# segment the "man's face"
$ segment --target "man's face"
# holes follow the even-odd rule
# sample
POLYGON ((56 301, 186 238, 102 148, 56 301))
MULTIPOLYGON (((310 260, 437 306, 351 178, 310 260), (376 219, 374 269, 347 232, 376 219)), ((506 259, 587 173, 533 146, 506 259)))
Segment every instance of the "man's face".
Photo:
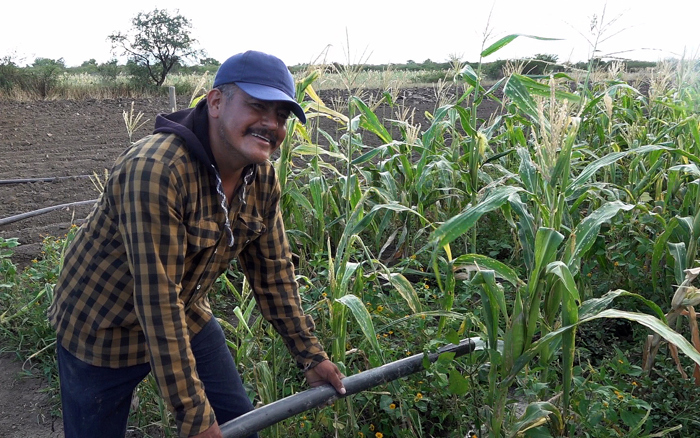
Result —
POLYGON ((219 139, 230 164, 235 168, 241 168, 249 164, 260 163, 268 160, 279 147, 286 136, 286 122, 290 112, 287 103, 279 101, 264 101, 254 98, 240 89, 236 89, 231 99, 222 94, 219 115, 219 139))

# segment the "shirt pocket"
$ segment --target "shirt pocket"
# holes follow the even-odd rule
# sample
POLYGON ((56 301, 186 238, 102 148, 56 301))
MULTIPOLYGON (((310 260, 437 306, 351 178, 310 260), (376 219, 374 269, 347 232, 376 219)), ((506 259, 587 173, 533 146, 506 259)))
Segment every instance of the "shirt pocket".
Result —
POLYGON ((247 245, 256 240, 262 235, 266 233, 267 229, 262 217, 254 214, 240 213, 236 222, 234 234, 236 241, 234 246, 241 247, 247 245))
POLYGON ((221 231, 220 226, 216 221, 208 219, 202 219, 187 226, 187 254, 193 256, 215 246, 219 239, 221 231))

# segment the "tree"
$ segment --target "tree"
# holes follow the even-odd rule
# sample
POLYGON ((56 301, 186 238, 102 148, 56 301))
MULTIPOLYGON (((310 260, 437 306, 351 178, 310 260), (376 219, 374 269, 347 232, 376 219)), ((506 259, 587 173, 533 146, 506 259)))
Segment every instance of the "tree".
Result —
POLYGON ((168 11, 155 8, 152 12, 140 12, 132 21, 132 27, 128 33, 117 32, 108 36, 114 55, 125 56, 138 68, 143 69, 146 76, 157 86, 161 86, 164 82, 168 73, 181 60, 203 56, 204 52, 194 48, 197 41, 190 36, 191 22, 176 10, 175 15, 171 15, 168 11))
POLYGON ((35 59, 30 68, 30 76, 32 81, 32 85, 35 91, 43 98, 48 97, 50 91, 57 85, 59 76, 66 68, 64 59, 60 58, 57 60, 39 57, 35 59))

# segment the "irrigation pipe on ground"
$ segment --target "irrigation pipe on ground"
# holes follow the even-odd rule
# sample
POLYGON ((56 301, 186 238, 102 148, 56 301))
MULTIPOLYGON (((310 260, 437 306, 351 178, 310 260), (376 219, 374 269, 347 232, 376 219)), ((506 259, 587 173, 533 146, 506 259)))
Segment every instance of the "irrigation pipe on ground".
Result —
POLYGON ((0 219, 0 226, 8 224, 24 219, 36 216, 60 209, 65 208, 76 206, 96 203, 98 199, 92 199, 94 200, 81 201, 70 203, 62 204, 45 208, 0 219))
POLYGON ((6 179, 0 180, 0 185, 15 184, 29 183, 38 182, 53 182, 62 180, 84 178, 90 178, 92 175, 78 175, 76 176, 52 177, 35 178, 13 179, 6 179))
MULTIPOLYGON (((221 426, 221 431, 224 438, 243 438, 290 417, 327 403, 412 374, 423 369, 424 354, 418 354, 344 378, 343 383, 346 389, 346 395, 339 395, 330 384, 317 387, 290 396, 256 409, 226 423, 221 426)), ((432 362, 436 361, 441 353, 455 353, 455 357, 470 353, 476 349, 476 343, 470 339, 464 339, 457 345, 449 345, 440 349, 436 353, 428 354, 428 359, 432 362)))

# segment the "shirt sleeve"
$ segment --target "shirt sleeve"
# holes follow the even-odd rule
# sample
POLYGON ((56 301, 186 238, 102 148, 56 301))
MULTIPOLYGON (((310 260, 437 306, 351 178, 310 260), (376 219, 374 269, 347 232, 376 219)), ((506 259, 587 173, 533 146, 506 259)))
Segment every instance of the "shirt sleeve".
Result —
POLYGON ((273 174, 269 175, 274 179, 268 198, 264 219, 264 230, 261 236, 246 247, 239 257, 244 272, 250 283, 262 314, 282 337, 287 347, 301 369, 307 369, 329 358, 314 333, 315 327, 312 317, 304 314, 294 273, 294 267, 291 257, 291 251, 286 237, 282 215, 279 207, 280 195, 280 186, 273 174))
POLYGON ((185 305, 180 296, 186 249, 185 229, 182 219, 182 195, 178 189, 183 186, 176 173, 165 164, 154 159, 138 158, 127 161, 117 177, 122 179, 123 190, 115 199, 119 212, 119 231, 123 234, 129 265, 134 281, 134 296, 135 310, 146 339, 152 372, 158 384, 162 396, 174 414, 181 437, 188 437, 203 432, 215 422, 214 412, 206 397, 203 385, 197 374, 185 317, 185 305))

